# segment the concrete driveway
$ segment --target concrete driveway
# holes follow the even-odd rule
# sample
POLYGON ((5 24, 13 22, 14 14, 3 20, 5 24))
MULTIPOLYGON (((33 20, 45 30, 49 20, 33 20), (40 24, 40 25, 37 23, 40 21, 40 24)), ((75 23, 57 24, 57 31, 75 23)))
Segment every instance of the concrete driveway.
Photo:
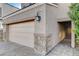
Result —
MULTIPOLYGON (((28 47, 24 46, 11 42, 0 42, 0 56, 39 56, 39 54, 36 54, 33 49, 28 47)), ((76 56, 74 55, 79 56, 79 48, 72 49, 69 45, 65 44, 59 43, 56 47, 52 49, 52 51, 46 56, 76 56)))
POLYGON ((0 56, 39 56, 39 55, 35 53, 33 49, 28 47, 23 46, 12 42, 0 42, 0 56))

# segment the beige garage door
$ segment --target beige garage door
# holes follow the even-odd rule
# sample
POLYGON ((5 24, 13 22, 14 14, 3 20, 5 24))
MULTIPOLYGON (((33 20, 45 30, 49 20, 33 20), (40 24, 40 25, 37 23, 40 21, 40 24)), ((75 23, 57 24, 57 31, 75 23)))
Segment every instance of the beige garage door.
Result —
POLYGON ((26 45, 24 46, 32 47, 33 49, 34 45, 34 34, 33 36, 34 32, 34 22, 32 21, 30 22, 19 23, 15 24, 9 25, 9 40, 13 42, 15 42, 19 44, 26 45))

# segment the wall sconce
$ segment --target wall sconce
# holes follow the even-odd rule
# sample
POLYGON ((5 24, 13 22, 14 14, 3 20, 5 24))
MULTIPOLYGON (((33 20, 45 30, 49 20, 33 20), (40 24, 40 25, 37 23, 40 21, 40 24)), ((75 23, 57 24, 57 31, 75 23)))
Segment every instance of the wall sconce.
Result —
POLYGON ((36 21, 40 21, 41 20, 41 16, 38 15, 38 11, 37 14, 35 18, 36 21))

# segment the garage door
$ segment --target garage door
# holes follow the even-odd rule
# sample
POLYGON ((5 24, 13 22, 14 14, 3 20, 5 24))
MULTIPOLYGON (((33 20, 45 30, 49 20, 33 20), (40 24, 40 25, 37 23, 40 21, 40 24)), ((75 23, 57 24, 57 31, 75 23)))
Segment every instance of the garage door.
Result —
POLYGON ((34 34, 33 36, 34 32, 34 22, 32 21, 30 22, 26 22, 20 23, 9 25, 9 40, 13 42, 15 42, 19 44, 26 45, 24 46, 32 47, 33 49, 34 45, 34 34))

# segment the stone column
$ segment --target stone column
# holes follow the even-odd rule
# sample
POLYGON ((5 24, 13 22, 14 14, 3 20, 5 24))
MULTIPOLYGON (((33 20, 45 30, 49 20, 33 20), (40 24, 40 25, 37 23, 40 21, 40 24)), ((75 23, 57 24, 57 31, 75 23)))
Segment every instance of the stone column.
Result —
POLYGON ((3 39, 4 41, 8 41, 9 40, 8 36, 9 38, 9 30, 8 25, 4 24, 3 25, 3 39))
POLYGON ((34 48, 35 52, 41 55, 45 55, 46 53, 46 36, 43 34, 41 34, 35 33, 34 36, 35 37, 34 42, 34 48))
POLYGON ((71 47, 74 48, 75 48, 75 35, 73 31, 73 30, 75 26, 73 22, 71 22, 71 29, 72 27, 71 36, 71 47))

